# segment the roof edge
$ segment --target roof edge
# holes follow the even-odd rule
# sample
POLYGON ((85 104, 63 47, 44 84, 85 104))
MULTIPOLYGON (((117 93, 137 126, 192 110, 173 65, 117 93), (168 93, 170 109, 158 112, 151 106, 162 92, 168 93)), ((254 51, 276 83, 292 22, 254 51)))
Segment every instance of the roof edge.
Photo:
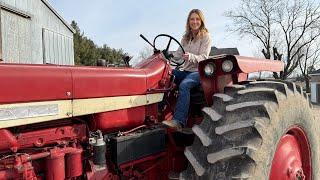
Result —
POLYGON ((58 13, 49 3, 49 2, 45 0, 40 0, 57 16, 63 23, 64 24, 65 24, 70 31, 71 31, 74 35, 75 31, 71 26, 71 25, 68 24, 58 13))

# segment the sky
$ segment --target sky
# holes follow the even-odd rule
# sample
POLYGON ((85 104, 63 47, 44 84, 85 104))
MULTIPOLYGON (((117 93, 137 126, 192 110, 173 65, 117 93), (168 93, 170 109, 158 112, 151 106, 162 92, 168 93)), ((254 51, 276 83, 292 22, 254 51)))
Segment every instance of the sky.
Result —
MULTIPOLYGON (((148 47, 147 43, 138 36, 142 34, 151 41, 158 34, 164 33, 171 35, 177 39, 180 40, 184 32, 187 16, 190 10, 196 8, 202 10, 206 20, 206 24, 213 40, 213 46, 220 48, 224 48, 237 47, 241 55, 246 56, 254 56, 258 51, 257 45, 251 45, 253 44, 249 38, 241 38, 238 34, 227 31, 227 25, 231 25, 231 21, 222 15, 231 8, 236 8, 239 2, 239 0, 178 0, 163 0, 159 1, 149 0, 90 0, 48 0, 58 13, 69 23, 74 19, 85 35, 91 39, 99 46, 106 44, 110 47, 123 50, 136 58, 139 53, 148 47)), ((160 47, 159 49, 165 49, 160 47)))

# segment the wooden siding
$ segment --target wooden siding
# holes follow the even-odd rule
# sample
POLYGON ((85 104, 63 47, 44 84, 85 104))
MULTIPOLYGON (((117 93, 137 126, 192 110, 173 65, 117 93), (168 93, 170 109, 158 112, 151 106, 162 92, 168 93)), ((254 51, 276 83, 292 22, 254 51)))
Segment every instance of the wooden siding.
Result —
POLYGON ((73 62, 73 38, 47 29, 43 29, 43 37, 44 63, 54 64, 69 65, 73 65, 75 64, 69 62, 73 62))
POLYGON ((30 24, 30 19, 25 18, 21 16, 13 14, 10 12, 3 10, 1 12, 1 19, 2 17, 1 25, 2 29, 1 33, 2 37, 2 59, 9 63, 33 63, 30 61, 31 53, 30 45, 31 41, 30 36, 31 29, 30 24))
MULTIPOLYGON (((73 49, 73 33, 55 13, 42 1, 46 0, 0 0, 1 5, 13 7, 17 10, 28 14, 31 18, 26 18, 15 13, 1 8, 1 18, 2 58, 3 62, 29 63, 41 64, 47 61, 47 58, 44 54, 45 50, 43 49, 44 45, 43 29, 46 29, 68 37, 72 42, 71 50, 65 51, 62 47, 56 48, 49 53, 54 53, 54 57, 59 57, 59 60, 51 60, 51 62, 59 62, 59 64, 74 64, 73 49), (71 58, 63 58, 64 53, 71 53, 64 55, 71 58)), ((63 44, 57 40, 60 45, 63 46, 63 44)))
POLYGON ((313 75, 309 76, 311 77, 311 82, 320 82, 320 74, 318 75, 313 75))

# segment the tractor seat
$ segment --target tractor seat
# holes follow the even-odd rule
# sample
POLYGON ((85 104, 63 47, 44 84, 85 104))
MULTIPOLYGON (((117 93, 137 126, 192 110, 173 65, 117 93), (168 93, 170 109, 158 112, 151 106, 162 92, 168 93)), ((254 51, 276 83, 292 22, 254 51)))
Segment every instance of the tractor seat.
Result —
POLYGON ((196 87, 195 87, 191 89, 190 94, 190 104, 197 105, 201 105, 206 104, 206 102, 203 89, 201 85, 196 87))

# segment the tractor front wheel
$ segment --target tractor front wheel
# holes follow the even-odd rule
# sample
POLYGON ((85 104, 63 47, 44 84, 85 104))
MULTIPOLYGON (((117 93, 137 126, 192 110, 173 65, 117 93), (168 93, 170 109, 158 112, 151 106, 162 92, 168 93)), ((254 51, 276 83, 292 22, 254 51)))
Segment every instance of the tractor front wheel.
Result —
POLYGON ((301 88, 290 82, 268 81, 258 81, 240 85, 235 85, 225 88, 224 94, 215 94, 213 97, 214 106, 203 108, 205 118, 200 125, 195 125, 192 129, 196 136, 193 145, 186 148, 184 153, 189 161, 188 169, 180 174, 180 179, 268 179, 272 180, 283 179, 304 179, 309 180, 319 178, 320 160, 319 148, 320 122, 318 119, 314 119, 307 96, 305 96, 301 88))

